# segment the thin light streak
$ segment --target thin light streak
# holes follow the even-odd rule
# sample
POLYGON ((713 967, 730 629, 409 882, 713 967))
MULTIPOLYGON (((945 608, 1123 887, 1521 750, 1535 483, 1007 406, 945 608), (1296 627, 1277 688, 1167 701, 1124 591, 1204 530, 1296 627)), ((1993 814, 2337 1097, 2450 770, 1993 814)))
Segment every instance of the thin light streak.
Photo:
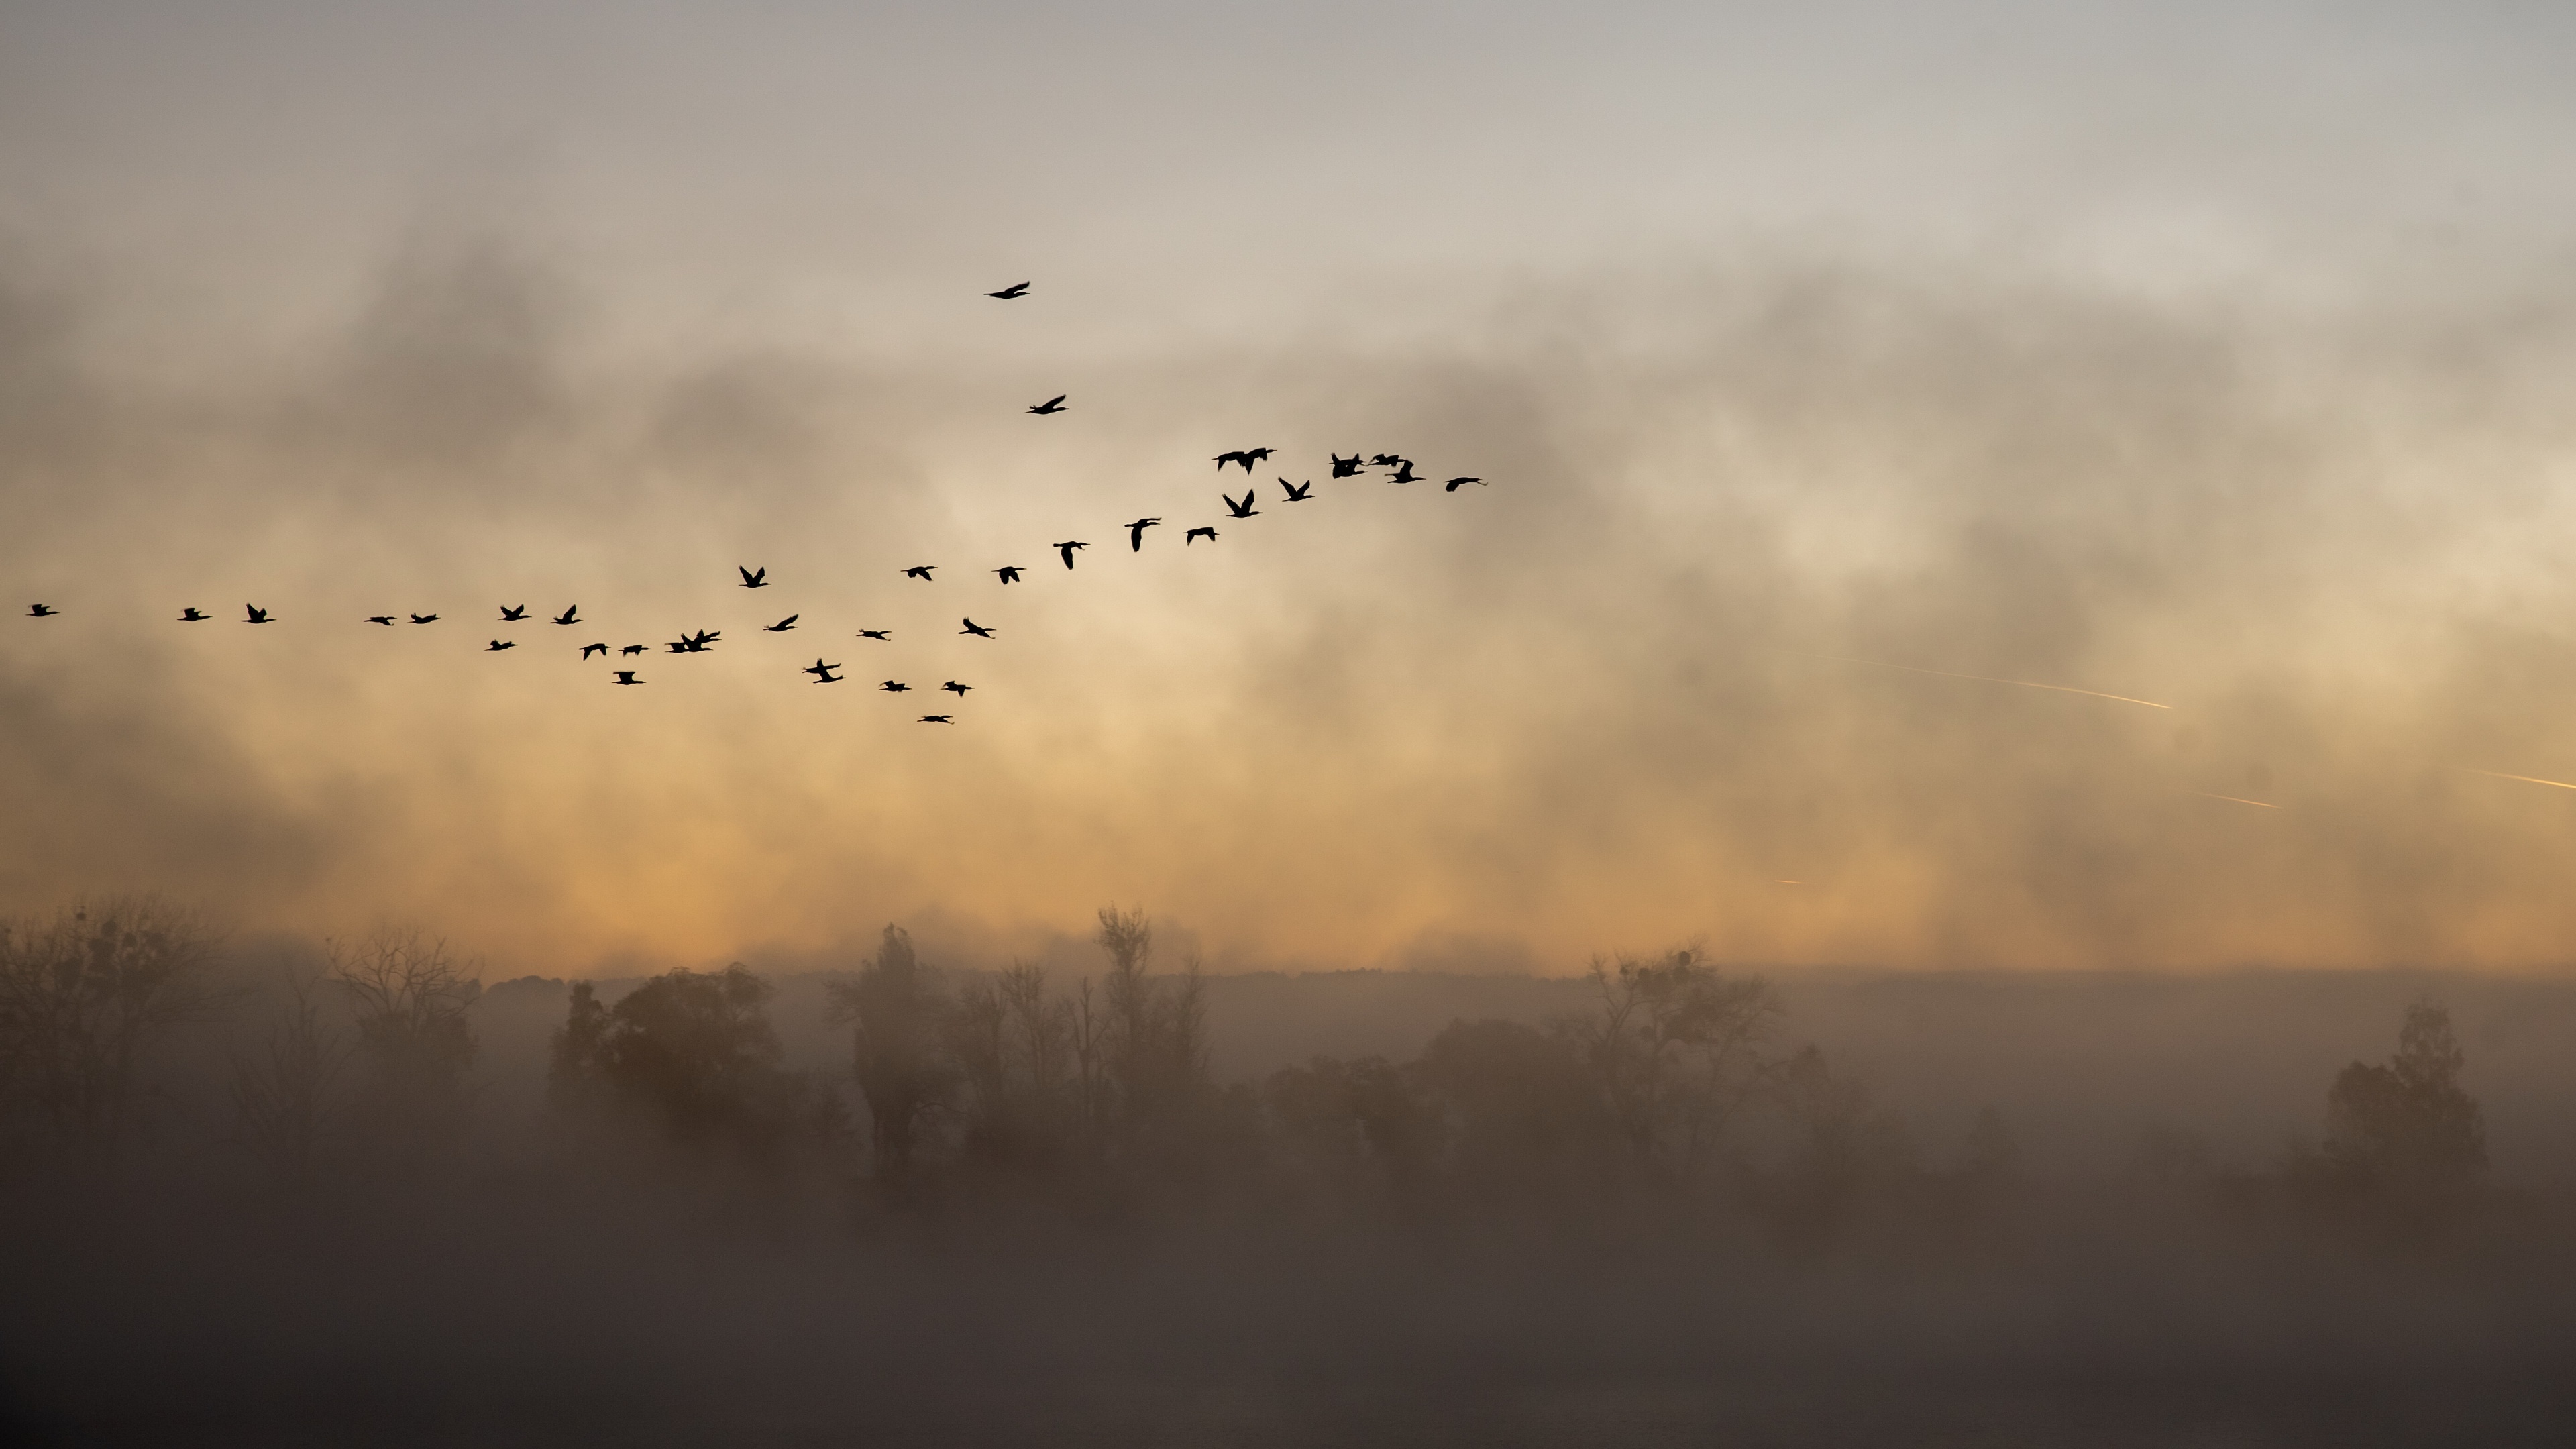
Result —
POLYGON ((2536 777, 2522 776, 2466 767, 2456 767, 2463 769, 2467 772, 2492 778, 2529 783, 2576 791, 2576 783, 2572 783, 2536 777))
POLYGON ((1996 683, 2094 697, 2169 711, 2175 706, 2105 692, 2039 682, 1943 671, 1846 656, 1835 656, 1792 650, 1787 652, 1812 658, 1873 666, 1947 678, 1996 683))
POLYGON ((2200 797, 2236 803, 2267 809, 2277 809, 2282 808, 2277 804, 2207 792, 2192 791, 2187 792, 2200 797))

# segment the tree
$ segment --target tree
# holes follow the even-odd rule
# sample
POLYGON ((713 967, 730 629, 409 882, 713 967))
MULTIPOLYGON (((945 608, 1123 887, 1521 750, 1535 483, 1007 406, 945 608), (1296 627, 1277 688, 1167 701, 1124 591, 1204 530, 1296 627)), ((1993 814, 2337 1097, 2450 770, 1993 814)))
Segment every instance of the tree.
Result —
POLYGON ((947 1007, 931 971, 920 963, 907 933, 892 924, 886 926, 877 955, 852 979, 828 984, 830 1020, 853 1027, 853 1067, 869 1110, 878 1173, 889 1180, 902 1178, 910 1170, 923 1124, 946 1100, 951 1074, 942 1046, 947 1007))
POLYGON ((2476 1186, 2487 1165, 2481 1108, 2458 1083, 2466 1059, 2444 1007, 2426 998, 2409 1006, 2401 1023, 2398 1052, 2382 1065, 2351 1063, 2339 1073, 2328 1094, 2327 1130, 2321 1153, 2331 1173, 2347 1186, 2409 1208, 2430 1211, 2452 1205, 2476 1186))
POLYGON ((1057 1154, 1078 1110, 1073 1072, 1075 1005, 1048 995, 1043 968, 1016 961, 996 979, 972 982, 960 990, 947 1020, 948 1049, 963 1088, 964 1146, 969 1156, 986 1161, 1028 1163, 1057 1154))
POLYGON ((782 1070, 783 1050, 765 1013, 775 989, 739 962, 716 974, 681 968, 653 977, 605 1009, 590 982, 575 983, 565 1024, 553 1037, 548 1091, 559 1107, 577 1114, 611 1106, 647 1119, 673 1141, 689 1147, 725 1147, 767 1156, 799 1137, 837 1138, 840 1126, 837 1105, 804 1074, 782 1070))
POLYGON ((149 1045, 178 1025, 210 1019, 233 1006, 241 994, 213 983, 222 940, 199 912, 148 896, 79 903, 49 919, 0 921, 0 1112, 33 1139, 38 1150, 101 1167, 111 1164, 132 1120, 134 1076, 149 1045))
POLYGON ((286 981, 290 1009, 284 1021, 273 1027, 261 1053, 245 1057, 236 1054, 231 1092, 235 1110, 237 1141, 284 1183, 296 1187, 308 1183, 318 1170, 329 1133, 343 1110, 334 1090, 350 1051, 339 1032, 323 1025, 314 991, 319 978, 290 972, 286 981))
POLYGON ((453 1148, 461 1136, 471 1103, 464 1077, 478 1050, 467 1012, 481 986, 450 954, 444 939, 430 937, 416 927, 382 929, 356 944, 328 941, 328 978, 349 994, 354 1009, 358 1052, 365 1078, 355 1107, 373 1147, 388 1165, 409 1165, 418 1153, 453 1148))
POLYGON ((1760 1052, 1782 1010, 1769 984, 1759 978, 1729 979, 1697 960, 1694 949, 1681 947, 1654 961, 1594 959, 1589 972, 1597 996, 1593 1011, 1560 1024, 1582 1052, 1626 1141, 1639 1161, 1672 1178, 1687 1181, 1705 1163, 1735 1114, 1751 1097, 1767 1072, 1760 1052))

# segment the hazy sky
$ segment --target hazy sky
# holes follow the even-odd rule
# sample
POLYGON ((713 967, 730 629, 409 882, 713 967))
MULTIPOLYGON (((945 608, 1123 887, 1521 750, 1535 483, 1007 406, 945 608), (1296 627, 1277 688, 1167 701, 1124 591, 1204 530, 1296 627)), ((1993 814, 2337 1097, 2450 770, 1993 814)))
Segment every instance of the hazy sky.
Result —
POLYGON ((0 908, 136 887, 214 900, 244 925, 320 931, 419 919, 509 968, 561 972, 861 939, 894 918, 996 954, 1136 901, 1194 935, 1215 965, 1526 962, 1546 970, 1694 934, 1742 961, 2184 967, 2249 961, 2560 969, 2576 934, 2576 791, 2502 776, 2576 782, 2576 301, 2575 13, 2544 5, 1148 6, 0 4, 0 603, 64 611, 0 622, 0 908), (1324 479, 1327 449, 1395 452, 1491 483, 1452 494, 1345 479, 1287 506, 1273 478, 1324 479), (1212 454, 1270 445, 1259 518, 1225 521, 1212 454), (656 643, 633 690, 573 654, 591 640, 656 643), (949 729, 915 723, 949 678, 974 685, 949 729), (720 627, 715 653, 673 660, 659 640, 720 627), (580 605, 582 626, 498 622, 580 605), (808 684, 818 650, 853 682, 808 684), (1135 554, 1119 524, 1166 518, 1135 554), (1047 545, 1092 543, 1069 575, 1047 545))

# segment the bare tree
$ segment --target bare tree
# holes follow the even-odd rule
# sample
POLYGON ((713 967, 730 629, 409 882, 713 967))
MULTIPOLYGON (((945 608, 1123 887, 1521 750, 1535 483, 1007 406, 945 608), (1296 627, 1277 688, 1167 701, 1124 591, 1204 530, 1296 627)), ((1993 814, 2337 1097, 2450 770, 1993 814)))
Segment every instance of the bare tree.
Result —
POLYGON ((236 1139, 282 1181, 292 1186, 308 1183, 319 1168, 325 1142, 342 1108, 335 1090, 350 1050, 339 1032, 323 1024, 314 991, 321 977, 290 971, 286 983, 290 1009, 285 1020, 273 1028, 261 1052, 250 1056, 235 1055, 231 1092, 236 1114, 236 1139))
POLYGON ((1705 1164, 1733 1117, 1753 1096, 1767 1068, 1760 1054, 1782 1010, 1769 984, 1760 978, 1727 978, 1697 959, 1695 949, 1684 947, 1651 961, 1594 958, 1589 974, 1597 998, 1592 1012, 1560 1023, 1582 1051, 1632 1152, 1644 1163, 1686 1180, 1705 1164))
POLYGON ((446 942, 414 927, 381 929, 357 945, 328 940, 328 978, 351 996, 356 1019, 358 1052, 367 1075, 358 1105, 376 1144, 398 1160, 425 1148, 450 1146, 461 1133, 469 1104, 464 1075, 478 1051, 467 1012, 481 987, 451 955, 446 942))
POLYGON ((79 903, 49 919, 0 921, 0 1109, 30 1132, 42 1149, 100 1166, 111 1163, 132 1121, 133 1083, 139 1061, 150 1044, 177 1025, 209 1019, 232 1006, 241 995, 211 981, 222 939, 200 912, 145 895, 79 903))

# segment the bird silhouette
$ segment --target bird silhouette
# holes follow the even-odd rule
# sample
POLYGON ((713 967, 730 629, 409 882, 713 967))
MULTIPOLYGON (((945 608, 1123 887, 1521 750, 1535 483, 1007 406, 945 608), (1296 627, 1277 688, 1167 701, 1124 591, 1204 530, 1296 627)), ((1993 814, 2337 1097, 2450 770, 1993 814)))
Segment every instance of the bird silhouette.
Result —
POLYGON ((890 642, 888 630, 864 630, 858 631, 858 637, 890 642))
POLYGON ((688 652, 692 652, 690 643, 685 639, 677 641, 671 641, 667 643, 666 648, 671 654, 682 654, 688 652))
POLYGON ((416 625, 429 623, 438 621, 441 616, 435 613, 425 615, 414 613, 408 616, 411 623, 416 625))
POLYGON ((961 699, 973 686, 965 685, 953 680, 942 683, 941 689, 957 694, 961 699))
POLYGON ((1462 485, 1473 484, 1480 486, 1486 486, 1481 478, 1470 476, 1461 476, 1448 479, 1444 486, 1444 492, 1455 493, 1462 485))
POLYGON ((29 611, 29 617, 57 617, 60 612, 43 603, 31 604, 29 611))
POLYGON ((639 679, 635 671, 627 670, 615 671, 615 683, 619 685, 634 685, 646 682, 639 679))
POLYGON ((630 644, 621 648, 618 652, 622 655, 630 656, 641 655, 647 652, 649 646, 642 644, 630 644))
POLYGON ((843 677, 830 672, 841 667, 837 664, 827 664, 818 656, 816 665, 804 668, 800 671, 816 676, 815 683, 842 682, 843 677))
POLYGON ((1185 547, 1203 535, 1213 542, 1218 536, 1215 528, 1211 526, 1198 526, 1185 531, 1185 547))
POLYGON ((393 616, 368 616, 364 622, 390 627, 394 625, 396 621, 393 616))
POLYGON ((1302 485, 1291 484, 1283 478, 1278 479, 1286 495, 1285 502, 1311 501, 1311 491, 1314 485, 1309 481, 1302 485))
POLYGON ((1382 453, 1372 456, 1369 460, 1369 466, 1393 467, 1402 464, 1406 461, 1398 455, 1387 453, 1382 453))
POLYGON ((273 621, 270 611, 253 606, 246 605, 246 615, 243 622, 255 624, 262 624, 273 621))
POLYGON ((1004 566, 994 570, 1001 583, 1005 586, 1020 581, 1022 570, 1020 566, 1004 566))
POLYGON ((503 622, 524 621, 527 616, 527 606, 521 606, 502 606, 500 617, 503 622))
POLYGON ((766 632, 786 632, 794 628, 801 614, 792 614, 769 626, 763 626, 766 632))
POLYGON ((495 639, 489 642, 487 652, 499 652, 508 650, 515 647, 514 641, 504 641, 495 639))
POLYGON ((558 625, 571 625, 581 622, 577 616, 577 605, 569 607, 561 614, 553 618, 552 622, 558 625))
POLYGON ((961 620, 964 626, 961 630, 960 634, 969 634, 982 638, 994 638, 994 631, 987 627, 978 625, 969 618, 961 620))
POLYGON ((1053 545, 1059 552, 1065 567, 1070 571, 1074 566, 1073 552, 1087 548, 1087 543, 1079 541, 1067 541, 1053 545))
POLYGON ((1220 474, 1229 463, 1242 463, 1248 468, 1247 454, 1241 450, 1230 450, 1215 456, 1214 461, 1220 474))
POLYGON ((933 714, 920 717, 920 722, 932 723, 949 724, 953 722, 951 716, 944 714, 933 714))
POLYGON ((880 686, 881 690, 887 692, 907 692, 911 686, 902 682, 891 680, 886 680, 880 686))
POLYGON ((1399 465, 1395 474, 1389 477, 1388 482, 1398 484, 1408 484, 1415 481, 1422 481, 1423 476, 1413 472, 1414 464, 1409 460, 1399 460, 1399 465))
POLYGON ((904 576, 910 578, 918 578, 924 581, 933 581, 933 570, 938 566, 913 566, 904 570, 904 576))
POLYGON ((765 566, 756 570, 737 565, 737 569, 742 579, 742 587, 754 589, 769 586, 765 578, 766 572, 765 566))
POLYGON ((1162 520, 1158 517, 1145 517, 1132 522, 1129 526, 1131 534, 1131 552, 1140 552, 1142 535, 1145 529, 1159 524, 1162 520))
POLYGON ((1031 283, 1024 281, 1000 290, 983 294, 989 297, 1006 300, 1021 298, 1028 293, 1031 283))
POLYGON ((1329 454, 1332 466, 1332 477, 1336 479, 1356 476, 1363 464, 1363 460, 1360 454, 1356 453, 1346 459, 1337 454, 1329 454))
POLYGON ((1254 507, 1255 499, 1255 491, 1248 487, 1247 493, 1240 502, 1227 495, 1221 494, 1232 516, 1237 519, 1255 516, 1259 511, 1254 507))
POLYGON ((179 621, 188 622, 200 622, 209 620, 211 616, 204 613, 194 607, 190 606, 183 609, 183 614, 179 617, 179 621))
POLYGON ((593 643, 582 646, 580 652, 580 658, 583 663, 594 653, 606 656, 610 651, 610 647, 604 643, 593 643))
POLYGON ((1041 404, 1029 407, 1026 411, 1032 414, 1043 415, 1050 415, 1068 410, 1064 405, 1067 394, 1057 396, 1041 404))

